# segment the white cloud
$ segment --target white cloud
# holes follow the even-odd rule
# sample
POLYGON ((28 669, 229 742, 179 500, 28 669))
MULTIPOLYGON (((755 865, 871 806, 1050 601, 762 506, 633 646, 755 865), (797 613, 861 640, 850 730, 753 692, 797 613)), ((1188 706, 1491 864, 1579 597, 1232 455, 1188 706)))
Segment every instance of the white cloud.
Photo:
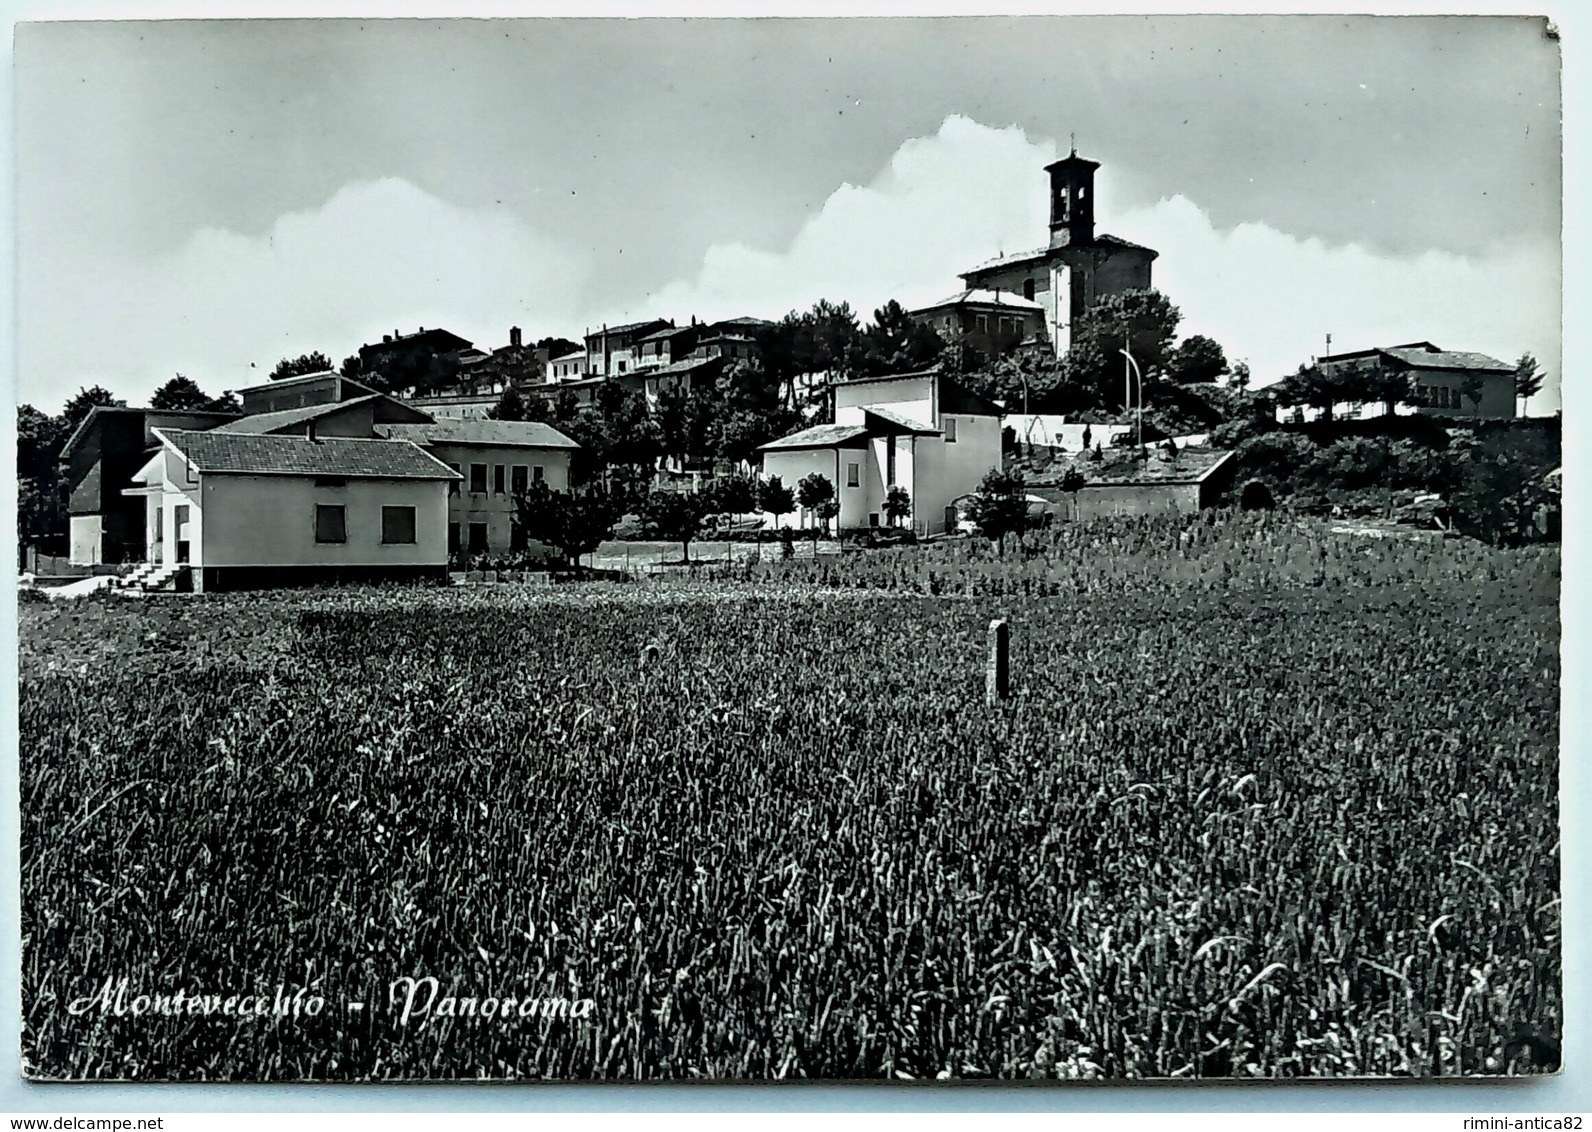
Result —
POLYGON ((66 260, 30 267, 34 287, 23 291, 22 397, 52 408, 80 385, 99 381, 135 402, 180 370, 211 392, 261 381, 280 357, 321 349, 336 363, 361 344, 396 330, 441 325, 489 346, 505 343, 511 323, 534 327, 580 323, 577 294, 586 277, 582 261, 561 242, 533 229, 505 210, 469 210, 450 205, 399 179, 348 185, 316 210, 283 215, 262 238, 204 229, 174 252, 151 260, 109 260, 86 249, 66 260))
MULTIPOLYGON (((1099 229, 1158 249, 1154 281, 1184 312, 1181 334, 1205 333, 1222 343, 1231 359, 1247 359, 1258 383, 1282 376, 1325 349, 1325 334, 1332 333, 1334 350, 1427 339, 1447 348, 1487 352, 1510 362, 1526 349, 1535 353, 1553 382, 1532 410, 1557 408, 1559 363, 1559 271, 1557 247, 1522 243, 1476 259, 1435 252, 1411 259, 1294 237, 1257 222, 1218 232, 1198 205, 1181 196, 1134 210, 1112 210, 1114 171, 1107 164, 1098 175, 1099 229)), ((1018 128, 995 129, 951 116, 934 136, 908 140, 872 185, 840 187, 784 251, 771 252, 734 244, 711 247, 695 277, 670 285, 624 313, 655 309, 693 313, 710 318, 752 313, 773 317, 823 298, 850 301, 863 317, 892 296, 909 305, 933 301, 959 288, 958 272, 1003 252, 1041 246, 1048 237, 1043 166, 1057 158, 1054 144, 1030 139, 1018 128)))
MULTIPOLYGON (((347 186, 317 209, 285 215, 262 238, 208 230, 157 260, 117 261, 90 247, 47 264, 23 262, 21 397, 52 409, 80 385, 100 381, 130 399, 142 398, 179 370, 213 391, 257 381, 282 356, 323 349, 334 361, 397 327, 444 326, 487 346, 504 343, 511 322, 540 334, 662 313, 671 317, 778 316, 823 298, 849 301, 863 318, 891 297, 914 306, 957 291, 957 273, 996 254, 1036 247, 1047 239, 1044 166, 1058 156, 1054 144, 953 115, 931 136, 907 140, 872 184, 839 187, 784 250, 730 244, 711 246, 694 274, 644 296, 627 291, 622 279, 598 279, 579 242, 535 229, 506 209, 463 210, 396 179, 347 186)), ((1322 351, 1329 331, 1336 349, 1421 339, 1510 359, 1535 351, 1552 383, 1533 409, 1558 407, 1558 249, 1521 243, 1475 259, 1434 252, 1411 259, 1297 238, 1256 223, 1218 232, 1197 204, 1180 196, 1132 211, 1113 207, 1115 171, 1108 163, 1098 177, 1099 228, 1158 249, 1155 281, 1184 311, 1183 333, 1207 333, 1268 381, 1322 351)))
POLYGON ((1053 146, 1032 142, 1018 128, 993 129, 954 115, 931 137, 909 139, 898 149, 885 171, 869 186, 844 185, 835 191, 784 252, 770 252, 735 243, 710 247, 695 278, 670 284, 634 308, 689 312, 710 319, 748 313, 775 318, 792 309, 804 309, 820 298, 849 301, 863 318, 892 297, 909 305, 932 302, 961 288, 956 273, 997 254, 1035 247, 1046 240, 1046 202, 1040 167, 1056 158, 1053 146))
POLYGON ((1184 316, 1180 334, 1204 333, 1222 343, 1231 358, 1247 358, 1259 383, 1281 377, 1326 349, 1325 335, 1331 333, 1333 352, 1426 339, 1448 349, 1480 351, 1511 362, 1526 350, 1535 354, 1555 384, 1532 404, 1534 413, 1557 407, 1559 363, 1559 255, 1553 245, 1520 243, 1476 259, 1433 251, 1414 258, 1380 256, 1359 245, 1329 246, 1316 239, 1300 240, 1261 224, 1247 224, 1219 233, 1196 204, 1180 196, 1121 215, 1123 233, 1162 252, 1154 267, 1156 285, 1178 304, 1184 316))

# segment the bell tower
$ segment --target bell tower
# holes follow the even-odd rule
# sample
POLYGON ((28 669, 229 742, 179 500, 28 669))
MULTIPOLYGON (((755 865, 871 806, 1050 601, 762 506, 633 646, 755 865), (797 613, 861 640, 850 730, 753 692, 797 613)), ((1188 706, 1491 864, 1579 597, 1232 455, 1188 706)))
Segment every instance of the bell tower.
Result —
POLYGON ((1050 177, 1051 197, 1050 221, 1051 247, 1079 246, 1091 244, 1094 236, 1094 173, 1100 164, 1078 156, 1074 148, 1069 156, 1046 167, 1050 177))

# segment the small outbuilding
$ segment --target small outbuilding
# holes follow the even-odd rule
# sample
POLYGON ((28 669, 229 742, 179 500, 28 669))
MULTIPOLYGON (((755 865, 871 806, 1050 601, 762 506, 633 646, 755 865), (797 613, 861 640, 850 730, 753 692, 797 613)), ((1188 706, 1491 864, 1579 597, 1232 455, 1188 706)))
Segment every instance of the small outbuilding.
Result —
POLYGON ((1071 521, 1084 521, 1103 517, 1193 513, 1215 504, 1231 485, 1236 467, 1235 453, 1227 450, 1184 448, 1171 455, 1160 449, 1152 449, 1148 457, 1141 457, 1136 449, 1108 451, 1098 462, 1085 455, 1055 463, 1029 484, 1029 492, 1049 501, 1057 517, 1071 521), (1083 476, 1083 485, 1073 492, 1060 486, 1069 468, 1083 476))

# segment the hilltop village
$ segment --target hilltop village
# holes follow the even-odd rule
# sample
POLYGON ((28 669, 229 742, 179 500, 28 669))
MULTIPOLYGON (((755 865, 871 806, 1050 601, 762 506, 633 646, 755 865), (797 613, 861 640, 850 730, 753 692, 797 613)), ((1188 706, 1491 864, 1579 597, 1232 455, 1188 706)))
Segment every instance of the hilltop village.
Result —
POLYGON ((623 531, 688 545, 701 532, 797 532, 867 544, 982 534, 998 540, 1036 525, 1234 505, 1406 513, 1501 540, 1548 534, 1556 511, 1557 419, 1516 420, 1543 378, 1529 355, 1513 362, 1417 340, 1315 356, 1263 388, 1211 338, 1177 336, 1178 308, 1154 287, 1155 250, 1096 230, 1095 163, 1074 153, 1047 167, 1050 223, 1044 244, 970 267, 944 300, 910 310, 890 301, 865 324, 846 305, 824 302, 778 319, 659 317, 533 340, 510 326, 506 344, 486 349, 440 326, 393 331, 337 364, 318 352, 283 361, 267 379, 212 399, 188 378, 172 379, 143 408, 124 405, 103 389, 86 390, 56 419, 24 407, 20 422, 24 563, 52 556, 77 569, 117 568, 124 587, 220 590, 331 580, 444 580, 451 571, 488 562, 505 569, 540 555, 571 562, 623 531), (1518 474, 1478 503, 1468 470, 1475 450, 1506 452, 1518 474))

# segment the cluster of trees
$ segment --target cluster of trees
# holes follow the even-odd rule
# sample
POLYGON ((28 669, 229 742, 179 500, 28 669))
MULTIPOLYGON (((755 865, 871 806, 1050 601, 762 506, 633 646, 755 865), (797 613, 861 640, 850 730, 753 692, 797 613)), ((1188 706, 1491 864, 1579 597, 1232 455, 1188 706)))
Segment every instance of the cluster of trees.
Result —
MULTIPOLYGON (((555 491, 539 481, 515 497, 516 519, 526 536, 556 549, 570 566, 612 537, 617 526, 628 515, 636 516, 643 537, 681 543, 683 560, 690 561, 690 544, 721 519, 733 523, 736 516, 757 515, 759 539, 763 513, 772 516, 776 523, 800 507, 814 514, 818 521, 814 535, 830 530, 840 511, 836 485, 821 473, 810 473, 792 487, 776 475, 761 481, 751 475, 734 475, 711 480, 692 490, 655 488, 643 478, 617 478, 610 484, 591 483, 567 492, 555 491)), ((911 495, 898 485, 889 490, 882 509, 892 527, 911 516, 911 495)), ((789 528, 784 528, 786 553, 790 553, 789 528)))
POLYGON ((1047 350, 1024 350, 990 360, 963 344, 947 352, 948 363, 974 389, 1017 410, 1086 416, 1095 413, 1115 415, 1138 406, 1141 390, 1146 413, 1171 420, 1176 428, 1209 428, 1235 411, 1233 400, 1246 397, 1251 374, 1244 362, 1231 363, 1219 343, 1201 334, 1177 340, 1181 310, 1158 290, 1131 290, 1102 299, 1074 320, 1067 352, 1059 358, 1047 350), (1122 354, 1130 352, 1136 371, 1122 354))
POLYGON ((1494 543, 1522 539, 1548 472, 1561 463, 1559 434, 1550 421, 1531 422, 1530 426, 1502 421, 1454 436, 1431 418, 1403 417, 1374 434, 1316 438, 1296 430, 1276 429, 1253 434, 1237 445, 1238 477, 1262 483, 1273 493, 1306 508, 1340 505, 1386 511, 1399 499, 1429 493, 1442 498, 1460 529, 1494 543))

